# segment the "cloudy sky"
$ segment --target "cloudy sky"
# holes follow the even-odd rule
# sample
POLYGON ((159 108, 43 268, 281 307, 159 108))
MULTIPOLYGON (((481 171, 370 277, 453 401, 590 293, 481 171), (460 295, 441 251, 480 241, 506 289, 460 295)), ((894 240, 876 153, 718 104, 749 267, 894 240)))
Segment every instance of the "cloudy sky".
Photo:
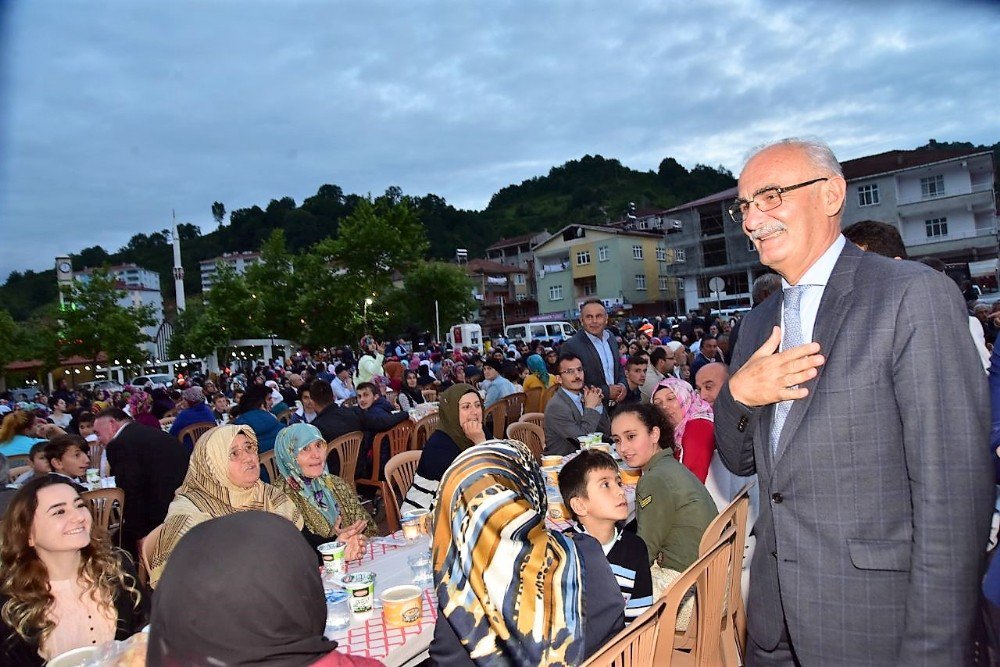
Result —
POLYGON ((482 209, 497 190, 589 153, 617 158, 635 169, 653 169, 668 155, 690 168, 699 162, 738 170, 748 147, 783 136, 810 134, 828 139, 841 159, 921 145, 930 139, 991 144, 1000 140, 1000 70, 995 57, 1000 38, 1000 5, 992 2, 766 2, 762 1, 522 2, 215 0, 190 1, 6 0, 0 12, 0 282, 13 270, 49 268, 55 255, 97 244, 116 251, 134 234, 169 227, 172 208, 179 219, 212 230, 211 203, 220 200, 231 210, 289 195, 299 202, 327 182, 353 193, 379 193, 396 184, 409 194, 436 193, 458 207, 482 209))

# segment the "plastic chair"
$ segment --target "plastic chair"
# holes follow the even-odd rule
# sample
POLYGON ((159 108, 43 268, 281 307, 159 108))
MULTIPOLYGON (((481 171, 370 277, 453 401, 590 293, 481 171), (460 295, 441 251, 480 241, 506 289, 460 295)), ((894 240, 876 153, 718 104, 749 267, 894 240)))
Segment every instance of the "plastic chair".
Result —
POLYGON ((19 476, 32 469, 32 466, 28 465, 24 465, 11 468, 9 474, 9 480, 12 484, 19 476))
POLYGON ((150 564, 152 555, 157 545, 164 526, 161 524, 155 528, 145 537, 138 541, 137 550, 139 554, 139 561, 137 572, 139 582, 144 585, 149 585, 149 576, 151 568, 150 564))
POLYGON ((524 405, 523 410, 526 412, 536 412, 540 411, 540 407, 544 390, 542 387, 532 387, 524 390, 524 405))
POLYGON ((543 429, 537 425, 529 422, 518 421, 508 425, 506 434, 508 438, 522 442, 531 450, 536 462, 541 463, 542 452, 544 448, 545 438, 543 429))
POLYGON ((385 480, 383 484, 383 495, 385 500, 387 524, 390 534, 401 528, 400 506, 405 498, 413 481, 422 452, 410 450, 393 456, 385 466, 385 480))
POLYGON ((524 411, 525 396, 522 391, 505 397, 503 400, 507 407, 506 424, 510 424, 519 420, 524 411))
POLYGON ((109 536, 117 531, 117 542, 121 547, 121 527, 123 523, 123 511, 125 499, 124 491, 119 488, 101 488, 79 494, 87 505, 93 517, 95 525, 101 527, 109 536))
POLYGON ((429 402, 433 402, 437 400, 437 390, 433 389, 422 389, 421 393, 425 401, 429 402))
POLYGON ((273 450, 271 450, 266 452, 260 453, 259 458, 260 463, 264 468, 267 473, 269 479, 269 483, 274 484, 276 480, 281 477, 277 464, 273 450))
POLYGON ((416 422, 413 433, 410 449, 415 450, 421 450, 435 429, 436 430, 440 422, 440 417, 438 413, 434 413, 427 415, 416 422))
POLYGON ((662 598, 654 602, 649 609, 637 618, 627 627, 610 640, 596 653, 583 663, 583 667, 646 667, 655 664, 653 660, 658 636, 661 631, 661 622, 666 606, 666 601, 662 598))
POLYGON ((543 429, 544 429, 545 416, 543 412, 524 412, 518 421, 531 423, 543 429))
POLYGON ((542 396, 541 403, 539 407, 539 411, 543 412, 548 402, 554 395, 558 391, 561 386, 559 383, 553 383, 550 387, 546 389, 542 396))
POLYGON ((406 420, 388 430, 376 434, 372 446, 373 465, 372 466, 371 477, 357 479, 357 484, 374 487, 377 494, 382 492, 382 481, 384 477, 384 464, 382 460, 382 444, 388 442, 389 448, 388 460, 395 456, 409 449, 414 423, 410 420, 406 420))
POLYGON ((100 469, 101 465, 101 461, 105 448, 105 446, 97 442, 89 444, 88 451, 88 456, 90 460, 90 467, 100 469))
POLYGON ((667 604, 660 622, 662 626, 656 640, 657 646, 653 664, 668 667, 672 664, 693 665, 732 665, 741 664, 731 662, 731 652, 724 647, 726 641, 727 593, 732 581, 740 579, 740 573, 736 566, 735 542, 737 538, 735 526, 731 526, 723 532, 720 539, 707 550, 668 587, 661 598, 667 604), (686 601, 693 586, 695 593, 695 610, 692 622, 699 629, 690 648, 676 646, 675 628, 678 611, 686 601))
POLYGON ((492 422, 492 438, 497 439, 503 439, 506 427, 507 407, 505 400, 500 400, 484 411, 484 422, 492 422))
POLYGON ((214 422, 199 422, 191 425, 181 430, 177 437, 180 442, 192 449, 201 436, 218 425, 214 422))
POLYGON ((336 451, 339 462, 339 476, 356 490, 355 472, 359 454, 364 435, 362 431, 353 431, 328 442, 328 452, 336 451))

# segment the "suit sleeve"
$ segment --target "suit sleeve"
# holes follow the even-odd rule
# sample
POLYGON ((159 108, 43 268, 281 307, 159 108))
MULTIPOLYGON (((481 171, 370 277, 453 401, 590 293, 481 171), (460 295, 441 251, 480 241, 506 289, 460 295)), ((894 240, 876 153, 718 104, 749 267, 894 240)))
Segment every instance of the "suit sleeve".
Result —
MULTIPOLYGON (((756 468, 753 445, 753 437, 764 408, 750 408, 736 401, 732 396, 727 382, 719 393, 713 406, 715 444, 721 460, 732 473, 739 476, 748 476, 756 473, 756 468)), ((753 337, 744 335, 739 341, 733 355, 734 361, 730 368, 730 375, 735 374, 752 354, 754 350, 748 348, 747 339, 753 337)))
POLYGON ((893 392, 902 423, 903 445, 913 510, 913 540, 905 624, 898 664, 964 664, 977 601, 993 497, 992 466, 983 445, 988 439, 990 423, 986 380, 967 328, 967 316, 955 285, 943 273, 923 272, 912 278, 903 295, 895 321, 893 347, 893 392), (954 355, 942 356, 939 350, 957 348, 954 355))
MULTIPOLYGON (((130 551, 135 549, 134 540, 144 537, 135 533, 135 528, 146 524, 143 514, 145 502, 145 485, 143 479, 143 466, 139 458, 140 447, 131 445, 120 438, 111 443, 107 449, 108 461, 117 486, 123 490, 126 501, 123 510, 123 546, 130 551)), ((138 427, 128 427, 133 429, 138 427)))

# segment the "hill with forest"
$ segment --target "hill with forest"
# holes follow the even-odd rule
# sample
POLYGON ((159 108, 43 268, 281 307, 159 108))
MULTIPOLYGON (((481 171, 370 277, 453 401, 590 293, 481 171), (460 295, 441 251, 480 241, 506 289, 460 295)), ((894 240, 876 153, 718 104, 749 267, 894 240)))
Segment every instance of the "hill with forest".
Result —
MULTIPOLYGON (((635 171, 616 159, 587 155, 550 169, 548 173, 505 187, 494 194, 483 211, 457 209, 438 195, 411 196, 392 186, 380 197, 396 202, 405 200, 417 211, 429 242, 428 258, 450 260, 458 247, 467 249, 470 257, 481 256, 487 246, 501 239, 546 229, 551 232, 571 223, 601 224, 621 217, 631 202, 639 209, 668 208, 732 187, 736 180, 726 168, 698 165, 689 170, 670 157, 664 159, 655 171, 635 171)), ((186 293, 195 295, 201 291, 199 262, 232 251, 256 251, 275 228, 284 229, 288 250, 297 253, 328 237, 336 237, 340 223, 366 197, 345 192, 338 185, 325 184, 298 205, 290 196, 273 199, 264 207, 256 205, 231 211, 227 217, 224 203, 216 202, 210 206, 219 228, 206 232, 191 224, 177 225, 182 244, 186 293)), ((166 301, 173 301, 172 258, 168 229, 136 233, 125 246, 113 251, 94 245, 71 255, 75 270, 131 262, 159 273, 166 301)), ((27 320, 58 299, 54 269, 43 271, 12 272, 0 290, 0 309, 7 310, 15 320, 27 320)), ((995 161, 1000 160, 1000 143, 978 147, 966 142, 943 143, 932 140, 918 149, 977 148, 994 151, 995 161)))

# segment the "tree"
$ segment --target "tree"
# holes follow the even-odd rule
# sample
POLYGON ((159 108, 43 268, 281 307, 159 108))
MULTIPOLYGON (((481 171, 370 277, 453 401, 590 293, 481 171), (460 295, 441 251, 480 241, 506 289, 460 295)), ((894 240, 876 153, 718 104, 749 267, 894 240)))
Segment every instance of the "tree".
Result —
POLYGON ((178 234, 181 241, 188 241, 200 237, 201 233, 200 227, 191 223, 181 223, 177 225, 178 234))
POLYGON ((227 328, 220 318, 218 312, 197 301, 188 302, 186 309, 178 313, 168 350, 171 358, 176 359, 182 354, 194 354, 201 357, 205 357, 228 344, 230 337, 227 328))
POLYGON ((114 277, 99 269, 93 272, 87 281, 75 281, 67 288, 65 296, 67 306, 60 314, 63 324, 60 334, 60 350, 63 356, 79 355, 96 363, 102 351, 110 359, 134 359, 137 364, 146 356, 139 344, 149 340, 141 329, 155 324, 152 306, 124 306, 120 304, 126 296, 126 292, 118 288, 114 277))
POLYGON ((263 325, 257 294, 249 288, 244 277, 236 274, 235 270, 225 262, 218 262, 211 289, 205 296, 206 313, 208 317, 215 318, 213 326, 217 325, 221 332, 225 332, 227 339, 257 338, 267 334, 263 325))
POLYGON ((292 257, 286 247, 284 230, 275 229, 261 247, 261 262, 247 269, 245 280, 258 314, 258 324, 269 333, 273 333, 281 337, 294 338, 298 330, 298 319, 293 316, 293 296, 298 290, 298 282, 293 270, 292 257))
POLYGON ((477 303, 472 295, 473 283, 460 267, 442 262, 421 262, 413 267, 404 277, 404 287, 392 293, 389 312, 398 313, 402 316, 399 322, 394 322, 393 330, 402 330, 412 326, 421 331, 435 331, 435 301, 437 302, 442 330, 446 330, 454 323, 462 321, 475 310, 477 303))
POLYGON ((219 227, 222 227, 226 211, 225 205, 219 201, 213 203, 211 209, 213 217, 216 221, 219 227))
POLYGON ((9 363, 19 358, 19 352, 17 342, 20 337, 19 328, 11 316, 6 310, 0 309, 0 370, 9 363))

